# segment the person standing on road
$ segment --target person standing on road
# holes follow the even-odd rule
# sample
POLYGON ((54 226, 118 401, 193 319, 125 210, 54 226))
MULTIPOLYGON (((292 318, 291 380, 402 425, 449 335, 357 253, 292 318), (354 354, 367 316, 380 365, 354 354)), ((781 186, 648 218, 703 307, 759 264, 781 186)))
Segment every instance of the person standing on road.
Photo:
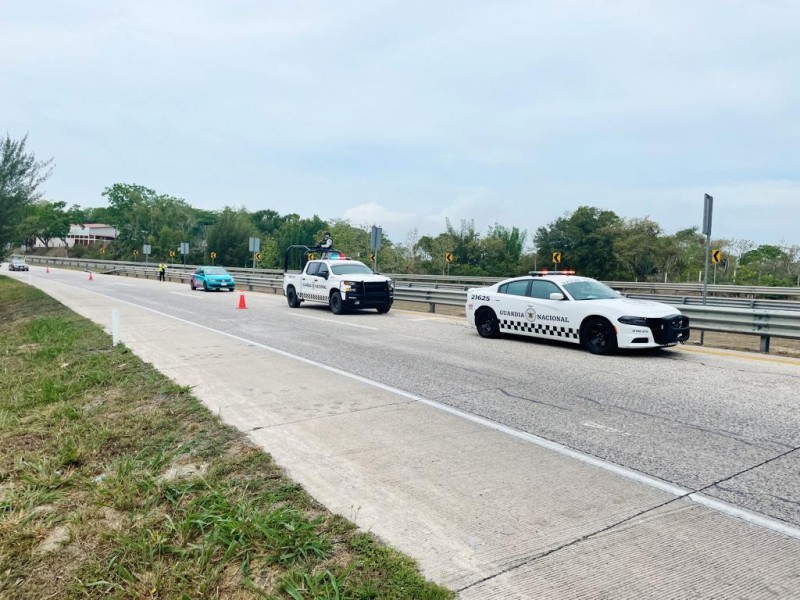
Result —
POLYGON ((158 271, 158 280, 161 281, 165 281, 165 278, 166 264, 162 262, 162 263, 159 264, 158 271))

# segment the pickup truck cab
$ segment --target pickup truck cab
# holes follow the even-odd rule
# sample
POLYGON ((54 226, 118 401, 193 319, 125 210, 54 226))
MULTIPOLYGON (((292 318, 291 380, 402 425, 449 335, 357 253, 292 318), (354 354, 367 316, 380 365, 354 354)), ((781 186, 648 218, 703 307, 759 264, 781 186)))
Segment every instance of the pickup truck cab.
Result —
POLYGON ((328 305, 333 313, 338 315, 351 309, 375 308, 378 313, 387 313, 393 304, 394 286, 390 278, 376 274, 366 265, 359 261, 349 259, 339 252, 323 252, 322 258, 308 261, 300 273, 285 272, 283 286, 287 302, 291 308, 296 308, 306 301, 328 305))

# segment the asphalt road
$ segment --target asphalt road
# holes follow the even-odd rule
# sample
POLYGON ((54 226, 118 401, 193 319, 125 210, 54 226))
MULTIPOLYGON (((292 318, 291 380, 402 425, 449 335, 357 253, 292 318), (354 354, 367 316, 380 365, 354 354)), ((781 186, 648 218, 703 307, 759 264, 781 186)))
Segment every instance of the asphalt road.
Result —
MULTIPOLYGON (((605 357, 588 354, 576 345, 519 338, 483 339, 461 318, 395 310, 383 316, 370 311, 334 316, 324 307, 306 304, 291 310, 282 296, 258 294, 258 306, 238 311, 239 293, 190 291, 189 285, 96 275, 90 283, 86 273, 36 268, 32 273, 6 273, 21 280, 45 276, 64 285, 87 287, 98 293, 279 349, 488 419, 518 431, 527 432, 661 480, 711 496, 795 526, 800 526, 800 361, 686 346, 605 357)), ((245 293, 245 298, 255 299, 256 293, 245 293)))

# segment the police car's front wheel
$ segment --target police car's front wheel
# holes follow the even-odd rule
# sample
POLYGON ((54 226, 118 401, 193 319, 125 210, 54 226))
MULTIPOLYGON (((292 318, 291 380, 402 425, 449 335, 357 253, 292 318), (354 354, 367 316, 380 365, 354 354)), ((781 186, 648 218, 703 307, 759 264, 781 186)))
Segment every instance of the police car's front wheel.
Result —
POLYGON ((585 322, 581 330, 581 341, 584 348, 594 354, 604 355, 612 353, 617 350, 617 342, 616 333, 612 325, 605 318, 596 317, 590 319, 585 322))
POLYGON ((499 334, 499 323, 495 314, 491 309, 483 309, 476 314, 475 319, 476 327, 481 337, 488 338, 496 338, 499 334))
POLYGON ((336 289, 331 294, 329 302, 332 313, 338 315, 344 313, 344 308, 342 299, 340 294, 336 289))

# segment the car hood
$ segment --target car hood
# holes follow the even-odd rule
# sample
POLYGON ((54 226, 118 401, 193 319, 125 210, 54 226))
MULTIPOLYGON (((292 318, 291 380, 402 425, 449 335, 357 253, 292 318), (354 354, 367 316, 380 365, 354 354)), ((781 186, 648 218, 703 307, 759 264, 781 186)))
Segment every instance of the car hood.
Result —
POLYGON ((351 274, 349 275, 335 275, 331 278, 336 281, 351 281, 374 282, 386 282, 389 278, 379 275, 373 274, 369 275, 363 274, 351 274))
POLYGON ((680 310, 675 307, 664 303, 652 301, 624 298, 616 298, 612 299, 586 300, 574 301, 583 306, 603 309, 603 311, 616 312, 618 316, 629 315, 650 318, 656 318, 671 315, 680 314, 680 310))

